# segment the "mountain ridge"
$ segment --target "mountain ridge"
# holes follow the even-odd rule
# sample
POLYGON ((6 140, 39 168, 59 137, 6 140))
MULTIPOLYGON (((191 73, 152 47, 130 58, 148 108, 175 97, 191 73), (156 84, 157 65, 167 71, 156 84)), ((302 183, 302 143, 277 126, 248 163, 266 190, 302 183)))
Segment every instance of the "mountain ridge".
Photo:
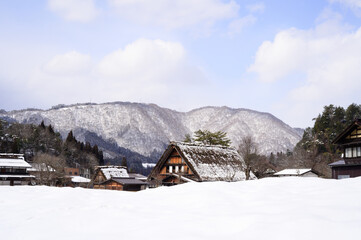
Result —
MULTIPOLYGON (((46 110, 36 109, 14 110, 7 112, 1 112, 0 116, 10 118, 22 123, 39 124, 42 120, 47 124, 52 124, 55 130, 59 131, 64 138, 71 129, 77 139, 85 142, 85 132, 93 133, 107 142, 115 143, 119 146, 141 154, 148 157, 155 152, 160 153, 171 140, 179 141, 183 140, 185 134, 190 134, 199 129, 214 131, 225 131, 236 148, 243 136, 251 135, 259 145, 260 152, 266 154, 292 149, 301 138, 299 130, 291 127, 270 113, 243 108, 238 108, 206 106, 183 112, 161 107, 155 104, 124 102, 117 102, 103 103, 80 103, 68 105, 60 104, 46 110)), ((113 154, 109 150, 110 157, 113 154)))

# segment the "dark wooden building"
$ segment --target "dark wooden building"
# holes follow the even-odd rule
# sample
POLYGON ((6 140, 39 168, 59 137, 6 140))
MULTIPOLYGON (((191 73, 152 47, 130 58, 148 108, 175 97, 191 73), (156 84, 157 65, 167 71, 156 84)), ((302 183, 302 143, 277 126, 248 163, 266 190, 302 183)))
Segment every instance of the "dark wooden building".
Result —
MULTIPOLYGON (((195 181, 199 182, 206 181, 239 181, 245 179, 245 174, 243 170, 245 166, 242 158, 235 149, 222 146, 210 146, 191 143, 175 142, 171 142, 148 177, 148 181, 152 187, 163 185, 168 186, 186 182, 195 181)), ((253 173, 251 177, 255 178, 253 173)))
POLYGON ((18 154, 0 153, 0 185, 7 185, 11 186, 18 185, 27 185, 34 182, 35 177, 27 172, 27 169, 31 169, 31 165, 24 160, 23 154, 18 154))
POLYGON ((333 143, 339 146, 343 152, 342 159, 333 163, 329 164, 332 170, 332 178, 336 179, 349 178, 361 176, 361 119, 357 119, 351 124, 342 132, 336 137, 333 143))
POLYGON ((147 187, 148 183, 140 180, 134 177, 129 176, 126 168, 121 166, 100 166, 96 168, 95 173, 93 179, 93 188, 96 189, 120 190, 123 191, 137 191, 145 189, 147 187))

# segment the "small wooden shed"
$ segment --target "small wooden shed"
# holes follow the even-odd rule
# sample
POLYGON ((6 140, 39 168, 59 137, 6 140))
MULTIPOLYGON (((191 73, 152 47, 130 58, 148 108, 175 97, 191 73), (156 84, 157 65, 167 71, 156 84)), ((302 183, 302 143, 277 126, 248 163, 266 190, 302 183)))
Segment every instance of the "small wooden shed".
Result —
POLYGON ((127 191, 137 191, 145 189, 147 187, 148 183, 135 178, 136 177, 130 177, 128 173, 126 168, 121 166, 100 166, 96 168, 95 173, 93 179, 93 189, 103 189, 127 191))
POLYGON ((285 169, 281 171, 274 173, 273 176, 278 177, 287 177, 291 176, 302 177, 319 177, 319 174, 310 168, 306 169, 285 169))

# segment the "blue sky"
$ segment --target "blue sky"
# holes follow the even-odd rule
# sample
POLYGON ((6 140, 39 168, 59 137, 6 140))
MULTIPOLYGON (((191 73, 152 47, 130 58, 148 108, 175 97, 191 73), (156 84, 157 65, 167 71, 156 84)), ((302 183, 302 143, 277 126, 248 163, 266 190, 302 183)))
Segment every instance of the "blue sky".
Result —
POLYGON ((293 127, 306 127, 312 125, 312 118, 322 111, 323 106, 330 104, 346 107, 352 103, 360 104, 361 76, 361 0, 287 1, 174 0, 61 0, 33 1, 5 0, 0 2, 0 83, 3 91, 0 97, 0 109, 11 110, 27 108, 49 108, 54 105, 71 103, 125 101, 151 103, 181 111, 186 111, 203 106, 227 106, 235 108, 247 108, 271 113, 293 127))

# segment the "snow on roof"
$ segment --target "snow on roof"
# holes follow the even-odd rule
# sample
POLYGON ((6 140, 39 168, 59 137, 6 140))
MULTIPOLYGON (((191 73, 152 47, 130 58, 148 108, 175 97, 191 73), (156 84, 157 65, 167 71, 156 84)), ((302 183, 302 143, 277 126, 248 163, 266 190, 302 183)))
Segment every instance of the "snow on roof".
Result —
POLYGON ((179 149, 184 156, 193 167, 198 174, 202 181, 237 181, 246 179, 245 172, 241 169, 244 169, 244 162, 242 158, 235 149, 222 146, 215 146, 203 145, 191 143, 175 142, 170 143, 179 149))
POLYGON ((55 172, 56 170, 50 166, 48 164, 48 166, 44 163, 31 163, 32 168, 27 169, 28 172, 42 172, 44 171, 49 172, 47 171, 51 172, 55 172))
POLYGON ((337 161, 330 164, 328 165, 330 166, 333 167, 331 166, 336 166, 345 165, 346 164, 344 160, 343 159, 338 161, 337 161))
POLYGON ((106 178, 108 180, 112 178, 128 178, 129 176, 125 167, 119 166, 99 166, 100 169, 106 178))
POLYGON ((0 167, 8 167, 27 168, 31 168, 31 165, 25 161, 23 155, 21 154, 7 154, 1 153, 0 156, 0 167))
POLYGON ((0 181, 1 179, 10 178, 35 178, 35 176, 31 175, 0 175, 0 181))
POLYGON ((156 164, 157 163, 142 163, 142 166, 145 168, 149 168, 147 167, 152 168, 156 165, 156 164))
POLYGON ((147 177, 141 174, 137 173, 128 173, 129 177, 132 178, 133 178, 141 180, 146 180, 147 178, 147 177))
POLYGON ((90 179, 83 177, 79 176, 75 176, 73 177, 72 177, 71 181, 75 183, 87 183, 91 181, 90 179))
POLYGON ((310 169, 285 169, 274 174, 275 175, 284 175, 297 176, 302 175, 308 172, 312 171, 312 169, 308 168, 310 169))

